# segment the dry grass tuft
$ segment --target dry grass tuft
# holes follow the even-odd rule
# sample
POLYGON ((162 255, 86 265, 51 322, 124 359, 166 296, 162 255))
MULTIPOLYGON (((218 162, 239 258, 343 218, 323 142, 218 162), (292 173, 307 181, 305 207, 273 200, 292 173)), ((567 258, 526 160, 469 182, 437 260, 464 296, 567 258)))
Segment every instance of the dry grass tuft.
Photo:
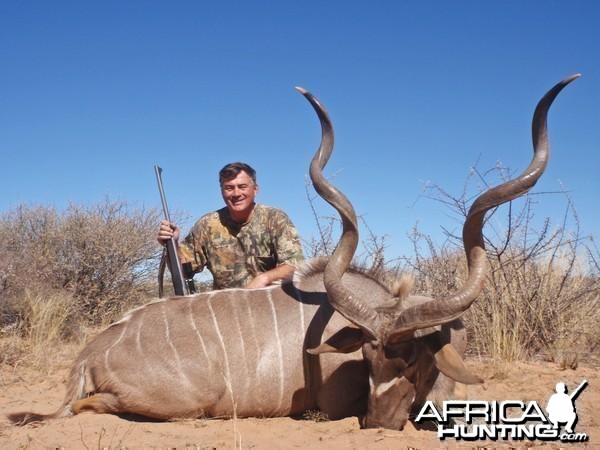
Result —
POLYGON ((16 367, 25 358, 28 353, 28 348, 26 342, 18 335, 16 333, 5 330, 0 333, 0 365, 6 365, 16 367))
POLYGON ((237 408, 237 402, 235 401, 231 383, 230 379, 229 379, 223 375, 227 390, 230 396, 231 401, 232 405, 233 414, 231 418, 233 426, 233 444, 234 448, 238 449, 242 449, 242 436, 237 426, 238 425, 237 408))
POLYGON ((26 322, 25 330, 27 334, 27 339, 33 349, 37 351, 43 351, 50 345, 66 338, 73 334, 72 317, 75 310, 75 306, 72 295, 60 292, 56 293, 51 292, 46 294, 39 292, 34 292, 27 288, 23 302, 23 317, 26 322))
POLYGON ((303 413, 303 419, 308 421, 317 422, 315 423, 325 422, 329 421, 327 414, 322 411, 318 410, 308 410, 303 413))
POLYGON ((14 366, 23 363, 46 372, 51 371, 54 366, 55 352, 64 348, 56 344, 66 341, 77 341, 81 334, 79 322, 74 315, 75 307, 72 296, 61 292, 43 292, 29 288, 24 291, 24 297, 13 305, 13 312, 19 317, 11 326, 5 326, 0 334, 0 362, 14 366))
POLYGON ((593 353, 600 342, 597 324, 600 319, 598 300, 600 285, 598 278, 573 265, 565 267, 560 260, 526 261, 514 256, 505 260, 492 262, 490 281, 482 297, 472 307, 466 317, 466 321, 478 347, 478 352, 500 359, 511 361, 539 357, 557 362, 567 367, 576 367, 579 359, 593 353))

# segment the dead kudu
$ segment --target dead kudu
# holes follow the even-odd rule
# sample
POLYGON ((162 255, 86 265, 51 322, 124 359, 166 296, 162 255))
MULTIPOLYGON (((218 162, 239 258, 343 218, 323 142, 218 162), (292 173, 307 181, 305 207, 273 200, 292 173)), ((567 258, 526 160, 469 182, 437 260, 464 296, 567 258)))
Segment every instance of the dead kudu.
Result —
POLYGON ((298 87, 316 111, 322 125, 322 141, 309 169, 316 191, 338 211, 343 223, 343 234, 332 258, 311 261, 283 285, 254 290, 232 289, 156 301, 134 310, 93 339, 78 356, 70 372, 64 402, 54 414, 19 413, 8 416, 16 424, 69 416, 86 411, 117 414, 131 413, 164 420, 183 418, 299 415, 309 409, 320 409, 332 419, 358 415, 363 426, 403 429, 411 411, 429 399, 439 400, 453 397, 454 381, 468 384, 482 381, 467 371, 461 359, 467 340, 459 318, 482 291, 488 268, 482 233, 485 212, 529 192, 545 169, 549 154, 546 124, 548 110, 556 95, 578 75, 560 82, 543 97, 534 112, 533 127, 534 160, 520 176, 480 195, 471 207, 462 234, 468 263, 468 278, 457 294, 438 299, 409 295, 409 283, 401 282, 392 287, 348 267, 358 244, 357 219, 350 201, 323 177, 322 170, 332 153, 334 137, 328 113, 310 93, 298 87))

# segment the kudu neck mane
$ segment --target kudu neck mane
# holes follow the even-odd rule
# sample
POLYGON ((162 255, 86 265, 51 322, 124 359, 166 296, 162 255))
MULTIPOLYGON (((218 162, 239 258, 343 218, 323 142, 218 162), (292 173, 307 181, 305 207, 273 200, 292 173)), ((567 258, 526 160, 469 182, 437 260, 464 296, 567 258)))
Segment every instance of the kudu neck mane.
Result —
MULTIPOLYGON (((384 313, 388 310, 397 310, 398 302, 401 302, 409 296, 414 286, 414 277, 407 275, 403 275, 399 278, 388 274, 384 272, 374 273, 367 268, 353 264, 347 269, 346 273, 360 275, 369 279, 384 289, 389 292, 389 302, 384 303, 377 307, 380 312, 384 313)), ((291 282, 296 286, 302 286, 309 283, 313 280, 322 284, 323 274, 330 258, 326 256, 322 256, 308 260, 296 269, 292 279, 287 279, 286 284, 291 282)))

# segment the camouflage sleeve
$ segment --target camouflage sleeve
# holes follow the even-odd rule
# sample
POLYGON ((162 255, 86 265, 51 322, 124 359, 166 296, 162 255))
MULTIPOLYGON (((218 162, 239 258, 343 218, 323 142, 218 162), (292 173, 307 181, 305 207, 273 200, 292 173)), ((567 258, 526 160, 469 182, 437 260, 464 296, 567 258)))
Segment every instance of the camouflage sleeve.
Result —
POLYGON ((207 264, 207 259, 203 249, 200 229, 199 222, 197 222, 190 232, 179 246, 179 251, 178 253, 182 263, 191 262, 192 266, 192 270, 196 273, 201 272, 207 264))
POLYGON ((277 259, 277 265, 286 264, 294 266, 298 266, 304 259, 302 248, 298 232, 292 222, 286 214, 281 211, 280 210, 274 222, 275 240, 277 259))

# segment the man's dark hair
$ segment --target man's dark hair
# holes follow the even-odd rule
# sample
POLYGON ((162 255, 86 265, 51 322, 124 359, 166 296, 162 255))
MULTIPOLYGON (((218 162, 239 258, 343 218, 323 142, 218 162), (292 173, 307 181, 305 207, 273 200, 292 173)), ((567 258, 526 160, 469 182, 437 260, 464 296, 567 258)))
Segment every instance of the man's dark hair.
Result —
POLYGON ((219 181, 221 186, 227 181, 231 180, 238 176, 239 173, 243 171, 247 173, 251 178, 254 184, 256 185, 256 171, 251 167, 247 164, 240 162, 236 162, 225 165, 220 171, 219 174, 219 181))

